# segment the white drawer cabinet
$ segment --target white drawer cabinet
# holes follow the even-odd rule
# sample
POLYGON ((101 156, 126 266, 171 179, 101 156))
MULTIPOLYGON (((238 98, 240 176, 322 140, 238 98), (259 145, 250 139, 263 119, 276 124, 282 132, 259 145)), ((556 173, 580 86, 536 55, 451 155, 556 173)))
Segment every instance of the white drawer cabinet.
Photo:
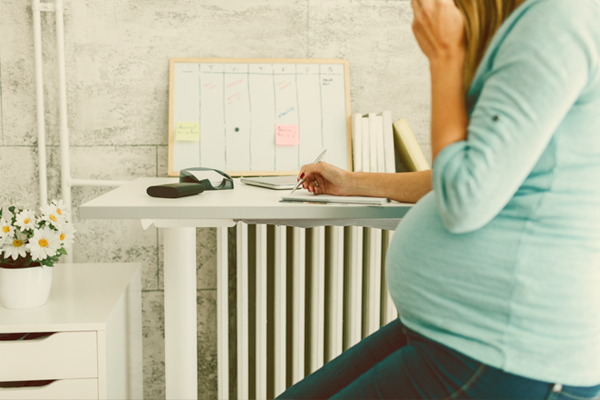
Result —
POLYGON ((139 264, 58 264, 54 267, 52 288, 48 302, 41 307, 23 310, 11 310, 0 306, 0 399, 139 399, 143 398, 142 387, 141 285, 139 264))

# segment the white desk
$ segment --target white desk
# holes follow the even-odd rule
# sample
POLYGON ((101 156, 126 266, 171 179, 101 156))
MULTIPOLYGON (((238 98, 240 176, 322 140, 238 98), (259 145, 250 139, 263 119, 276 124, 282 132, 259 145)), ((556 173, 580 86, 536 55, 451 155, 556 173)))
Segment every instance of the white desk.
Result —
MULTIPOLYGON (((146 188, 153 185, 178 182, 178 178, 139 178, 131 182, 82 205, 79 210, 80 218, 103 219, 132 219, 151 220, 159 228, 164 229, 164 279, 165 311, 165 378, 167 399, 197 399, 197 349, 195 227, 230 227, 235 225, 235 220, 295 220, 334 219, 345 220, 368 219, 393 219, 402 218, 412 205, 394 202, 383 206, 373 207, 356 205, 328 204, 280 203, 280 197, 285 191, 277 191, 246 185, 235 179, 235 189, 205 192, 198 195, 175 199, 152 198, 146 194, 146 188)), ((226 229, 218 236, 218 241, 227 241, 226 229)), ((223 300, 218 292, 218 301, 223 300)), ((218 260, 217 268, 221 267, 218 260)))

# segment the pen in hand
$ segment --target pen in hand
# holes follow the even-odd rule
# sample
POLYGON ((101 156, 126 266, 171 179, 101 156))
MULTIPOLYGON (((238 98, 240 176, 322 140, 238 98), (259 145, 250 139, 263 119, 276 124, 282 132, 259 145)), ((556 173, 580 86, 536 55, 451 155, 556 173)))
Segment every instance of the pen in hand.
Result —
MULTIPOLYGON (((305 180, 305 178, 302 178, 297 184, 294 188, 290 194, 293 194, 302 184, 305 180)), ((316 164, 320 162, 325 153, 326 153, 327 149, 325 149, 317 158, 313 163, 314 164, 316 164)))

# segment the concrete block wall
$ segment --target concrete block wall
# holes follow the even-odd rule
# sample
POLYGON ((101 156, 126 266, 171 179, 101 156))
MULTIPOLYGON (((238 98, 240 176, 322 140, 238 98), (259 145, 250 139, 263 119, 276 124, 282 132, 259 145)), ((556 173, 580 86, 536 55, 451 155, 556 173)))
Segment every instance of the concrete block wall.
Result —
MULTIPOLYGON (((346 58, 350 64, 352 112, 391 111, 394 119, 407 117, 426 155, 430 160, 430 87, 427 61, 411 34, 412 13, 409 0, 150 0, 144 1, 122 0, 65 0, 66 65, 72 177, 127 180, 145 176, 167 176, 168 62, 171 57, 326 58, 346 58)), ((36 105, 31 3, 26 0, 1 0, 0 5, 0 205, 13 204, 39 208, 36 105)), ((143 266, 143 309, 144 397, 154 399, 164 398, 164 335, 162 241, 161 233, 154 226, 144 231, 138 221, 116 220, 81 220, 77 215, 79 205, 100 195, 111 188, 77 187, 73 189, 74 221, 77 231, 74 252, 76 262, 141 262, 143 266)), ((216 242, 214 229, 197 229, 199 392, 204 399, 217 398, 216 309, 216 242)), ((42 18, 49 187, 48 199, 60 198, 60 161, 56 53, 54 15, 46 12, 42 18)))

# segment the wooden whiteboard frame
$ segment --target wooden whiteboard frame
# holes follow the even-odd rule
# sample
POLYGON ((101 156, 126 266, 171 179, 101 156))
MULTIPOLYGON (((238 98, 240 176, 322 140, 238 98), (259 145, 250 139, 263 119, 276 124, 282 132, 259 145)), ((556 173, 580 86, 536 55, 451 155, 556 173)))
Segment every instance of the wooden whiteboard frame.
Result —
MULTIPOLYGON (((252 63, 263 64, 342 64, 344 69, 345 102, 346 118, 348 171, 352 171, 353 162, 352 159, 352 136, 351 111, 349 69, 349 64, 348 60, 342 59, 278 59, 256 58, 170 58, 170 65, 169 94, 169 116, 168 139, 168 176, 179 176, 179 171, 173 171, 174 129, 174 67, 176 63, 233 63, 248 64, 252 63)), ((262 176, 285 175, 296 175, 300 172, 297 170, 292 170, 288 171, 225 171, 232 176, 262 176)))

